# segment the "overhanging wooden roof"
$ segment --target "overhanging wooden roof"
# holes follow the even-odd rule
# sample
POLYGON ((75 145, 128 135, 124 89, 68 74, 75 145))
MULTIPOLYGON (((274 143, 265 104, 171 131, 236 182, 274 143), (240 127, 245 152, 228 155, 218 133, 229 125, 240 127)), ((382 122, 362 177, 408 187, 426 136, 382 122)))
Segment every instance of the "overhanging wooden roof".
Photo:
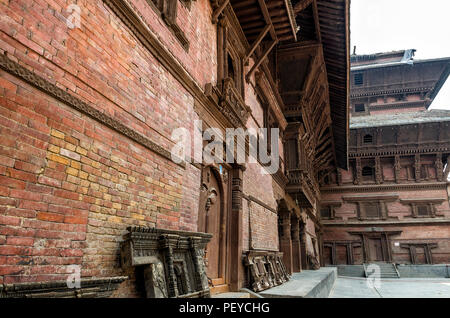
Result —
POLYGON ((250 44, 251 43, 256 40, 258 36, 264 29, 268 25, 273 26, 270 31, 270 34, 273 40, 283 41, 286 40, 296 40, 296 36, 298 29, 295 21, 295 17, 291 1, 292 0, 232 0, 230 2, 242 28, 250 44))
POLYGON ((348 108, 349 100, 350 44, 349 23, 350 25, 350 5, 349 0, 317 0, 317 4, 320 27, 321 38, 326 66, 329 85, 329 92, 333 133, 337 164, 339 168, 347 169, 348 165, 348 160, 349 112, 348 108))

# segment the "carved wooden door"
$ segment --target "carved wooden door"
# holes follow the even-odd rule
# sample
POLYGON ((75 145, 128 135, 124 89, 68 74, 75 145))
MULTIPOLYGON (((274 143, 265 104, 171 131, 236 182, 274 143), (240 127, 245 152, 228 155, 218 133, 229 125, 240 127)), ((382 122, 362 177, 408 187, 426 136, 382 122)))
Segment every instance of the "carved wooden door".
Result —
POLYGON ((221 223, 223 206, 221 189, 219 185, 219 181, 211 167, 206 167, 202 173, 202 181, 200 197, 199 216, 199 231, 202 232, 213 234, 212 238, 206 249, 206 268, 208 277, 214 280, 221 277, 221 244, 222 233, 221 232, 221 223))
POLYGON ((333 265, 332 258, 332 247, 330 246, 324 246, 323 251, 323 260, 325 265, 333 265))
POLYGON ((369 239, 369 252, 371 260, 372 261, 384 261, 382 246, 381 238, 373 238, 369 239))

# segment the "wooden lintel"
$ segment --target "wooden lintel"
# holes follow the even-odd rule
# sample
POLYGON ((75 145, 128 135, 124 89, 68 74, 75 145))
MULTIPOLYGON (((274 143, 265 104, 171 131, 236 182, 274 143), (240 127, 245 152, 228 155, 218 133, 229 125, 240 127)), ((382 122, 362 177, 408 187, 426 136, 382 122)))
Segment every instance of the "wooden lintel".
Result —
POLYGON ((261 32, 258 37, 252 45, 251 49, 249 51, 244 60, 244 63, 246 63, 251 56, 264 38, 270 30, 272 27, 271 25, 267 24, 261 32))
POLYGON ((218 22, 218 18, 223 11, 226 7, 229 4, 230 0, 224 0, 224 2, 213 12, 212 19, 212 23, 215 24, 218 22))
POLYGON ((271 51, 277 43, 277 42, 275 39, 268 48, 267 46, 267 48, 262 55, 255 63, 251 69, 246 76, 246 81, 249 82, 250 78, 252 75, 261 64, 271 51))

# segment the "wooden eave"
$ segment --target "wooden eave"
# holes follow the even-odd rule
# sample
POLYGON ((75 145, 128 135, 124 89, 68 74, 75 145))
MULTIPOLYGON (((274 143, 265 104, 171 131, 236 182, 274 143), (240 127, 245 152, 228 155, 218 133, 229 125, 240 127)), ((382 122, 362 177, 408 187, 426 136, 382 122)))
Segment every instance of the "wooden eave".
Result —
POLYGON ((264 29, 267 25, 271 25, 270 35, 272 40, 279 41, 297 40, 297 26, 291 0, 231 0, 230 2, 249 43, 251 43, 256 40, 258 36, 264 29))
POLYGON ((336 161, 338 167, 346 170, 348 167, 348 148, 349 126, 349 100, 350 92, 349 85, 350 63, 350 34, 349 30, 350 18, 350 5, 349 0, 317 0, 317 9, 320 28, 321 41, 323 48, 324 59, 326 64, 329 89, 330 106, 332 123, 332 133, 335 147, 336 161))

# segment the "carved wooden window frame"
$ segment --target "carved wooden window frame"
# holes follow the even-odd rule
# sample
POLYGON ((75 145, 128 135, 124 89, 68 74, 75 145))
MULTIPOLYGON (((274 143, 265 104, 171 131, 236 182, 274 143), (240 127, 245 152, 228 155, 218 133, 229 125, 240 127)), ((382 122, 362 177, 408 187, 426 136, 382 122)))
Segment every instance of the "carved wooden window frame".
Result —
POLYGON ((232 80, 233 85, 232 85, 237 94, 245 101, 245 86, 244 61, 246 50, 239 37, 237 28, 239 27, 226 8, 217 25, 217 65, 218 69, 217 74, 217 83, 219 87, 221 87, 232 80), (228 76, 228 56, 230 56, 234 63, 235 76, 231 80, 228 76))
POLYGON ((387 209, 386 202, 382 201, 365 201, 361 202, 357 202, 357 208, 358 218, 361 220, 374 220, 387 219, 388 215, 388 211, 387 209), (376 217, 368 216, 367 213, 367 205, 371 204, 369 205, 375 205, 378 211, 378 215, 376 217))
POLYGON ((426 202, 419 202, 415 203, 412 203, 410 204, 411 208, 411 216, 414 218, 425 218, 436 217, 435 212, 435 208, 434 203, 426 202), (425 215, 420 215, 419 212, 419 208, 420 206, 424 206, 427 208, 427 212, 429 212, 425 215))
POLYGON ((353 102, 351 109, 353 117, 354 116, 363 116, 370 115, 369 108, 367 101, 358 101, 354 103, 353 102), (357 105, 360 106, 362 105, 364 108, 364 110, 360 111, 356 111, 357 105))
POLYGON ((324 220, 330 220, 334 219, 334 210, 332 206, 322 206, 320 209, 320 218, 324 220), (329 213, 329 216, 323 216, 322 211, 324 210, 327 209, 329 213))
MULTIPOLYGON (((190 44, 185 34, 177 24, 178 2, 179 0, 145 0, 148 4, 159 16, 165 23, 169 29, 179 41, 184 50, 188 52, 190 44), (158 7, 158 3, 162 7, 160 8, 158 7)), ((191 0, 180 0, 181 3, 190 9, 191 0)))
POLYGON ((355 86, 362 87, 364 84, 364 73, 360 72, 356 73, 355 73, 353 77, 353 83, 355 86))

